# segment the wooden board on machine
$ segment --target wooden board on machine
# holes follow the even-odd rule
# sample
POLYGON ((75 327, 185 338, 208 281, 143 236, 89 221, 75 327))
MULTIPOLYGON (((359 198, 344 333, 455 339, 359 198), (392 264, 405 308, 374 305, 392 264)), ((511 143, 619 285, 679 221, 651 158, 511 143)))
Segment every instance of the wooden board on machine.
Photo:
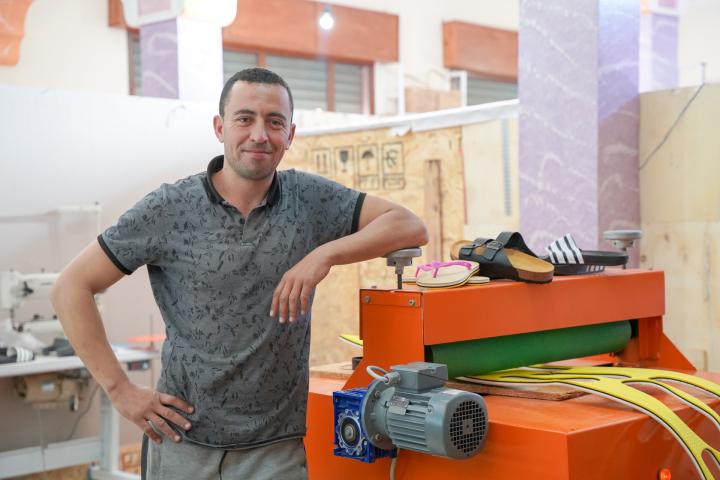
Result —
MULTIPOLYGON (((447 383, 446 387, 473 392, 483 395, 494 395, 555 401, 560 401, 578 397, 587 393, 567 387, 559 386, 534 386, 531 388, 513 388, 485 385, 456 379, 447 383)), ((311 367, 310 372, 311 377, 337 379, 348 379, 351 375, 353 371, 350 361, 335 363, 311 367)))

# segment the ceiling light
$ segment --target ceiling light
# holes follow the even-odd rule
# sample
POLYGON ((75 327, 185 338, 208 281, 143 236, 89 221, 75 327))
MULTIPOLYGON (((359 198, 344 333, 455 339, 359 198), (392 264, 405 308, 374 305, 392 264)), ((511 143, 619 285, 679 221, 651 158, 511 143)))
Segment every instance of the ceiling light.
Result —
POLYGON ((331 7, 326 5, 323 14, 319 18, 318 23, 321 28, 326 31, 332 29, 334 25, 335 21, 333 16, 331 12, 331 7))

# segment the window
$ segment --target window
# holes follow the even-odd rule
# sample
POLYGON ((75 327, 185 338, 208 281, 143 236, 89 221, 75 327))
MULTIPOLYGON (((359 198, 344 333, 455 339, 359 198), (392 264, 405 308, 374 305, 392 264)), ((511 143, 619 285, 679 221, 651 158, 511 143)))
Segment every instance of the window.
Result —
POLYGON ((224 50, 224 76, 226 80, 240 69, 256 65, 265 67, 281 75, 291 87, 296 109, 320 109, 337 112, 365 114, 371 114, 371 75, 372 69, 370 65, 346 63, 325 59, 315 59, 259 53, 251 53, 229 50, 224 50))
POLYGON ((320 108, 324 110, 329 110, 328 101, 328 72, 327 63, 322 60, 316 60, 268 55, 266 59, 266 67, 284 78, 292 90, 296 109, 313 109, 320 108))
POLYGON ((223 69, 224 77, 223 82, 226 82, 234 73, 243 69, 258 65, 257 54, 227 50, 223 50, 223 69))
MULTIPOLYGON (((262 52, 249 52, 227 49, 223 50, 223 81, 227 81, 237 71, 254 66, 263 66, 274 71, 283 77, 289 84, 293 93, 295 109, 320 109, 338 112, 364 114, 372 114, 372 67, 368 64, 344 63, 326 59, 314 59, 266 54, 262 52)), ((139 34, 131 31, 128 35, 130 74, 130 95, 142 95, 139 34)))
POLYGON ((141 59, 140 50, 139 33, 135 31, 128 31, 128 45, 129 73, 130 77, 129 79, 130 95, 142 95, 141 85, 142 81, 141 70, 141 59))
POLYGON ((473 105, 494 102, 504 100, 514 99, 518 96, 516 83, 503 82, 484 79, 468 75, 467 82, 467 105, 473 105))
POLYGON ((334 68, 334 89, 335 111, 360 114, 365 112, 368 107, 364 105, 366 95, 364 90, 367 86, 369 80, 365 79, 368 68, 360 65, 335 63, 334 68))

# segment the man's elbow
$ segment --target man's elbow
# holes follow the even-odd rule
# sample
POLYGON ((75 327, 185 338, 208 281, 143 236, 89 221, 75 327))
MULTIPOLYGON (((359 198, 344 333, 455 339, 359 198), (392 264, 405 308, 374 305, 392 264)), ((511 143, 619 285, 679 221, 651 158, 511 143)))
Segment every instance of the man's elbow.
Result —
POLYGON ((60 307, 61 298, 62 298, 64 294, 63 289, 64 291, 66 281, 64 276, 62 273, 53 286, 50 293, 50 301, 54 309, 57 311, 60 307))
POLYGON ((423 246, 427 244, 429 240, 429 236, 428 231, 426 226, 422 220, 418 219, 419 221, 416 230, 415 234, 417 239, 417 246, 423 246))
POLYGON ((429 240, 429 236, 427 228, 424 222, 416 215, 408 210, 408 213, 411 217, 408 222, 410 226, 408 238, 408 242, 414 246, 422 246, 427 244, 429 240))

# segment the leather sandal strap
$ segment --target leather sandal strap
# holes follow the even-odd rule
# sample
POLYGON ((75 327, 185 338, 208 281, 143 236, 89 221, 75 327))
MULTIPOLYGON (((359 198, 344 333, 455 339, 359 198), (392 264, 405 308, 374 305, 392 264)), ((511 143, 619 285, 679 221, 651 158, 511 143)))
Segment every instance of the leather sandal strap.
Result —
POLYGON ((481 256, 491 262, 494 259, 498 252, 504 248, 504 243, 494 239, 490 239, 479 237, 474 240, 473 245, 473 249, 479 246, 487 246, 485 250, 481 256))
POLYGON ((538 256, 526 245, 522 236, 519 232, 512 232, 506 231, 500 233, 497 238, 497 241, 501 242, 505 248, 511 248, 536 257, 538 256))

